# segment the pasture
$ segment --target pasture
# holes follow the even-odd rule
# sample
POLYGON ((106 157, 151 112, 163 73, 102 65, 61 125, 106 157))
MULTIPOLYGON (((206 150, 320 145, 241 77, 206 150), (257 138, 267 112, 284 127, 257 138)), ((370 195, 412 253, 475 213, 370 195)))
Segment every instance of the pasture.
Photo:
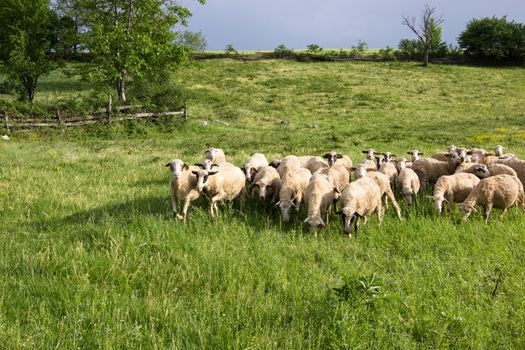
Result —
MULTIPOLYGON (((489 148, 501 143, 521 158, 525 157, 525 69, 434 65, 425 69, 414 63, 301 63, 282 60, 251 62, 210 60, 182 68, 172 77, 188 89, 190 121, 158 125, 131 122, 104 127, 12 135, 12 140, 0 144, 0 349, 133 348, 214 349, 233 348, 273 349, 364 348, 525 348, 525 215, 514 207, 501 219, 495 209, 487 226, 479 213, 461 223, 458 215, 437 217, 429 200, 421 196, 417 208, 409 208, 400 200, 405 221, 399 222, 390 207, 380 228, 374 217, 351 241, 342 234, 341 219, 332 213, 328 227, 315 238, 297 219, 291 225, 281 225, 278 211, 248 201, 242 212, 237 204, 222 206, 220 216, 210 219, 207 202, 201 198, 192 205, 186 225, 172 216, 169 189, 170 174, 163 164, 176 157, 191 163, 202 160, 204 150, 210 146, 223 148, 232 162, 240 166, 252 151, 263 152, 270 159, 290 154, 319 156, 334 148, 356 161, 362 158, 361 150, 369 147, 402 155, 415 147, 429 154, 451 144, 489 148), (199 120, 208 120, 208 127, 199 126, 199 120)), ((43 80, 35 101, 56 101, 66 94, 83 94, 80 88, 90 88, 55 72, 43 80)))

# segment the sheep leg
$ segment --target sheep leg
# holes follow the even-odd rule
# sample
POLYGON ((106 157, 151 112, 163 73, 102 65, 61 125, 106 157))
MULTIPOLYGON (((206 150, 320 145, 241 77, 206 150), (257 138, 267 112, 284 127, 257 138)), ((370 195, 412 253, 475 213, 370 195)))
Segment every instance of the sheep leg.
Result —
POLYGON ((485 224, 488 224, 488 221, 492 207, 492 205, 493 204, 489 203, 485 206, 484 212, 485 218, 485 224))
POLYGON ((172 194, 171 198, 172 206, 172 210, 173 214, 177 215, 178 211, 177 206, 177 190, 172 185, 172 194))
POLYGON ((183 212, 182 216, 178 215, 177 214, 177 218, 182 219, 186 224, 187 213, 191 202, 199 197, 199 193, 198 192, 196 193, 191 193, 186 197, 183 208, 183 212))
POLYGON ((382 198, 385 208, 385 210, 388 210, 388 201, 387 196, 385 191, 385 195, 384 193, 382 198))
POLYGON ((453 215, 452 209, 453 211, 454 196, 452 193, 447 200, 448 200, 448 205, 449 213, 452 219, 453 215))
MULTIPOLYGON (((391 190, 390 190, 386 192, 386 194, 392 203, 393 207, 394 207, 399 220, 403 220, 401 214, 400 208, 391 190)), ((388 207, 387 208, 388 210, 388 207)))
POLYGON ((298 219, 300 215, 300 207, 302 200, 302 194, 297 194, 296 199, 295 197, 295 202, 296 206, 295 207, 295 211, 298 219))
POLYGON ((216 213, 217 215, 218 209, 218 207, 217 202, 223 200, 223 194, 221 193, 219 193, 217 194, 211 198, 210 211, 211 216, 214 217, 216 213))

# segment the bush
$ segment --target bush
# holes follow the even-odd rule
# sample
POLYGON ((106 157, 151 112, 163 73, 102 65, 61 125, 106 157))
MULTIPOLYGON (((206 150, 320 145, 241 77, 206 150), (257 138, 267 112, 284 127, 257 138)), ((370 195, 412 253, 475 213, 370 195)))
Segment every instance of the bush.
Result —
POLYGON ((293 50, 287 47, 283 44, 281 44, 275 48, 274 51, 275 55, 280 58, 285 57, 293 52, 293 50))
POLYGON ((234 48, 232 44, 230 44, 232 43, 228 44, 224 50, 225 54, 238 54, 238 51, 234 48))
POLYGON ((316 44, 311 44, 307 46, 307 52, 311 54, 315 54, 320 53, 323 51, 323 48, 316 44))
MULTIPOLYGON (((200 32, 194 32, 187 30, 179 33, 175 42, 180 45, 184 46, 194 52, 201 52, 205 51, 207 46, 207 42, 205 36, 200 32)), ((234 51, 236 50, 232 48, 234 51)))
POLYGON ((357 52, 362 53, 368 48, 367 43, 365 41, 359 40, 357 45, 353 46, 352 45, 352 50, 356 50, 357 52))
POLYGON ((152 82, 141 84, 136 84, 130 87, 130 100, 142 105, 147 109, 152 109, 157 111, 166 110, 176 110, 183 107, 188 98, 188 95, 185 89, 181 86, 169 80, 161 82, 152 82))
POLYGON ((494 17, 490 18, 486 17, 481 19, 472 19, 467 25, 466 29, 460 34, 459 41, 460 47, 464 49, 466 54, 473 57, 484 59, 502 61, 500 60, 521 61, 525 59, 525 25, 511 21, 507 21, 506 17, 498 18, 494 17))

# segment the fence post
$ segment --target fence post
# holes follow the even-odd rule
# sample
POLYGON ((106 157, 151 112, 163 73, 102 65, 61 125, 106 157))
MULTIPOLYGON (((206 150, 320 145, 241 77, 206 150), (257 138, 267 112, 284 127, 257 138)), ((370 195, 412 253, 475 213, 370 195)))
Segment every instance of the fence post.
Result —
POLYGON ((55 112, 55 114, 57 122, 57 126, 59 129, 62 125, 62 122, 58 108, 55 112))

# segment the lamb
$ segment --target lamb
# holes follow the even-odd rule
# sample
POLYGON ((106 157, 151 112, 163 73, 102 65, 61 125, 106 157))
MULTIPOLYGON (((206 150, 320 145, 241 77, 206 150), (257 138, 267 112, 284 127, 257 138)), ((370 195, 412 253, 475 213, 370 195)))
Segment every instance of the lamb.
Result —
POLYGON ((338 164, 342 165, 350 172, 353 165, 352 161, 348 156, 339 154, 335 151, 332 151, 322 156, 327 160, 330 167, 334 165, 334 164, 338 164))
POLYGON ((227 164, 218 166, 218 170, 209 171, 205 169, 195 170, 191 172, 197 177, 197 190, 201 193, 205 190, 211 199, 210 208, 210 213, 213 218, 218 211, 218 207, 217 202, 223 202, 226 200, 233 200, 239 196, 243 197, 245 190, 245 176, 241 169, 237 167, 227 164))
POLYGON ((369 215, 375 212, 377 215, 378 223, 381 224, 383 214, 381 200, 381 193, 379 187, 375 181, 368 177, 363 177, 347 185, 341 196, 341 200, 342 208, 341 213, 343 220, 343 227, 344 233, 351 237, 353 225, 354 231, 357 235, 360 217, 364 219, 364 223, 366 223, 369 215))
POLYGON ((328 211, 330 206, 333 202, 338 191, 333 186, 325 175, 319 174, 315 174, 311 178, 305 193, 307 212, 307 216, 304 222, 309 224, 310 230, 315 232, 317 228, 324 228, 328 222, 328 211))
POLYGON ((446 155, 447 162, 440 161, 432 158, 423 158, 413 162, 412 168, 418 176, 420 181, 422 191, 426 191, 426 186, 430 183, 435 183, 439 177, 445 175, 449 175, 453 174, 457 166, 461 163, 461 159, 458 154, 453 152, 446 155))
POLYGON ((504 159, 505 158, 518 158, 514 155, 516 154, 504 154, 504 147, 500 145, 498 145, 494 148, 495 154, 493 154, 497 157, 504 159))
POLYGON ((487 225, 490 214, 493 207, 503 209, 502 216, 505 214, 506 210, 516 204, 520 204, 525 212, 525 195, 523 185, 517 177, 505 174, 494 176, 481 180, 464 201, 460 205, 463 220, 466 220, 473 210, 477 212, 476 205, 480 205, 484 207, 485 222, 487 225))
POLYGON ((380 189, 382 199, 385 205, 385 208, 388 209, 388 205, 387 198, 391 201, 394 208, 399 219, 402 220, 401 212, 398 204, 395 198, 390 185, 390 181, 387 175, 380 173, 376 171, 372 171, 363 167, 364 166, 358 166, 360 167, 354 168, 356 180, 363 177, 367 176, 371 178, 376 182, 380 189))
POLYGON ((197 177, 191 172, 199 169, 198 168, 189 166, 180 159, 174 159, 166 164, 165 166, 170 168, 172 175, 171 185, 172 201, 172 210, 176 217, 180 220, 186 221, 187 213, 191 202, 199 197, 199 192, 197 189, 197 177), (178 213, 177 206, 177 201, 180 199, 184 201, 182 215, 178 213))
POLYGON ((480 182, 479 178, 473 174, 469 173, 456 173, 454 174, 441 176, 436 183, 433 196, 427 196, 432 199, 433 199, 435 208, 438 213, 441 214, 443 201, 448 202, 449 211, 452 215, 452 206, 454 202, 463 202, 467 197, 475 186, 480 182))
POLYGON ((258 190, 260 200, 265 201, 267 197, 271 197, 272 202, 275 200, 279 193, 280 187, 280 177, 275 168, 269 166, 265 166, 260 168, 260 170, 255 170, 253 183, 250 188, 258 190))
POLYGON ((400 188, 406 201, 408 205, 411 205, 413 198, 415 201, 420 188, 420 184, 419 179, 416 173, 410 168, 406 167, 406 159, 402 157, 398 157, 396 162, 396 166, 400 174, 397 177, 397 187, 400 188))
POLYGON ((210 148, 206 150, 205 155, 205 159, 211 160, 213 164, 214 163, 219 165, 227 161, 226 160, 225 154, 223 150, 218 148, 210 148))
POLYGON ((263 153, 253 153, 246 161, 242 169, 246 177, 246 181, 252 183, 254 179, 256 171, 259 171, 261 168, 269 165, 268 161, 263 153))
POLYGON ((289 213, 292 206, 294 207, 297 214, 299 213, 301 203, 304 194, 308 186, 311 176, 312 176, 309 170, 304 168, 299 168, 297 169, 293 169, 285 173, 281 181, 279 195, 279 201, 274 205, 280 207, 282 218, 284 223, 288 223, 290 221, 290 217, 289 213))

